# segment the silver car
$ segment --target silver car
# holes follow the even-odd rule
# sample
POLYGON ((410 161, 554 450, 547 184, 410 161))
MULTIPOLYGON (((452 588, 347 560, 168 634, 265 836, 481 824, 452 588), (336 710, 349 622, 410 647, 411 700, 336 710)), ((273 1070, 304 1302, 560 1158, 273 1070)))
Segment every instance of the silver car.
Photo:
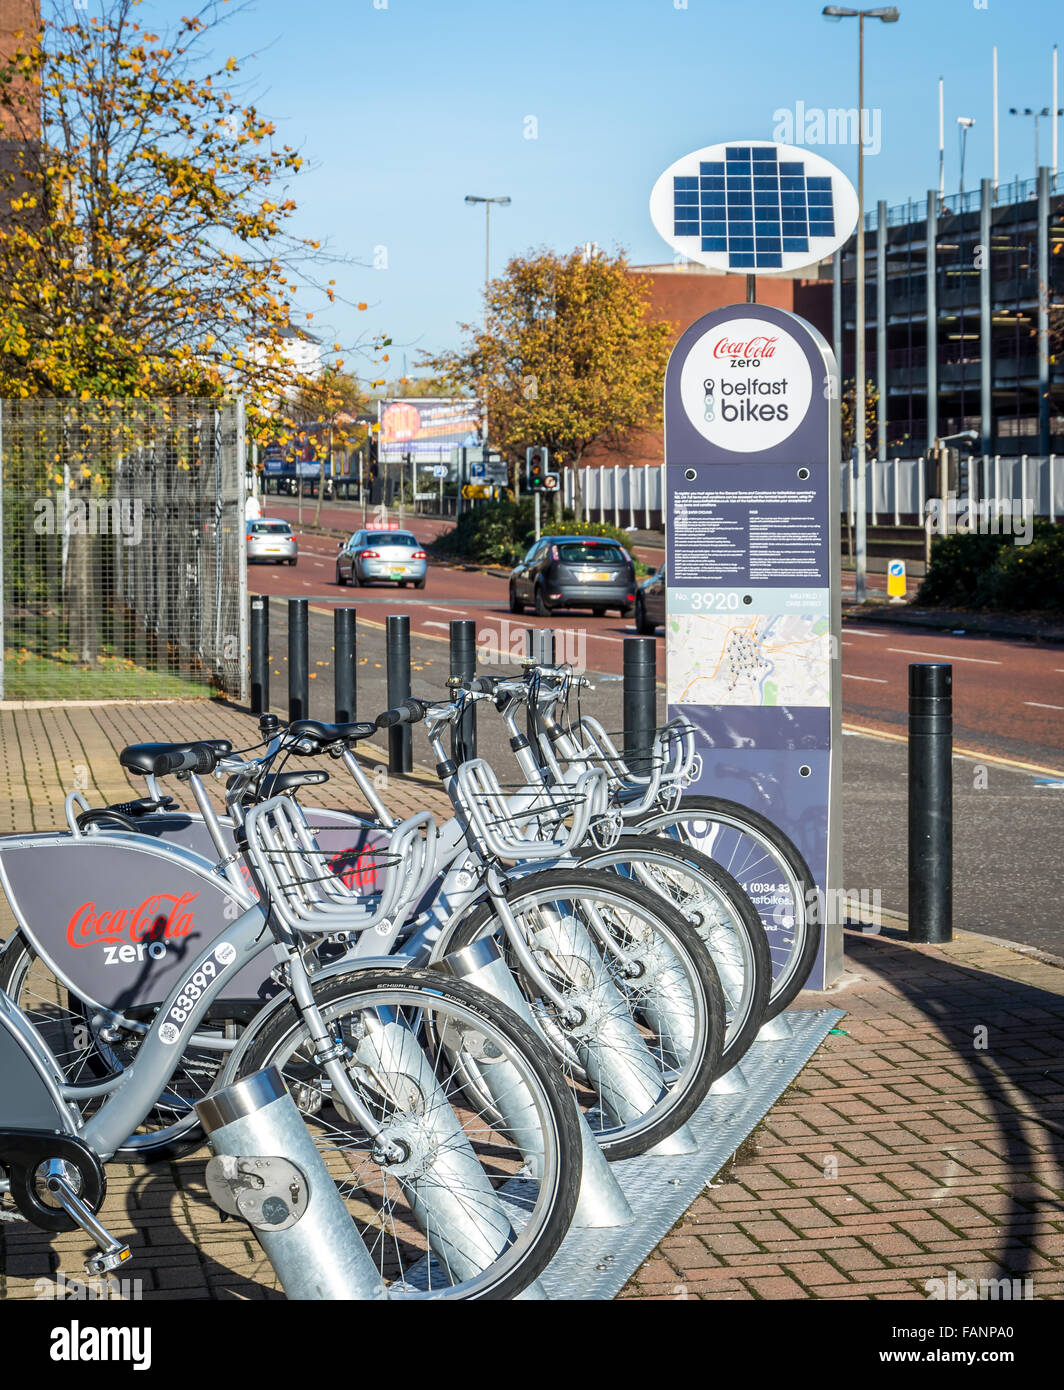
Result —
POLYGON ((298 544, 287 521, 260 518, 247 521, 247 561, 296 565, 298 556, 298 544))
POLYGON ((425 588, 427 572, 427 554, 412 533, 399 530, 366 529, 357 532, 339 548, 336 559, 336 584, 344 587, 349 581, 356 586, 377 582, 392 582, 403 588, 410 584, 419 589, 425 588))
POLYGON ((653 635, 658 625, 665 625, 666 613, 665 567, 662 566, 641 583, 636 593, 635 604, 635 624, 638 634, 653 635))

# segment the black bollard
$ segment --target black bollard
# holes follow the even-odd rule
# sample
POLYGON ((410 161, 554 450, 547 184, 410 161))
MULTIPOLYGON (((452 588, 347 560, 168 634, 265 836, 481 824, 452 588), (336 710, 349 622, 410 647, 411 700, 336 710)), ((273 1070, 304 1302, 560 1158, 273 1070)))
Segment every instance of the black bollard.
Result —
MULTIPOLYGON (((410 624, 408 615, 389 615, 386 621, 387 675, 388 705, 394 709, 411 695, 410 672, 410 624)), ((388 732, 389 752, 389 773, 409 773, 412 769, 412 745, 410 724, 402 723, 391 727, 388 732)))
POLYGON ((251 713, 259 715, 269 712, 270 700, 269 641, 269 600, 264 596, 255 595, 250 598, 250 661, 251 713))
POLYGON ((913 942, 942 943, 952 940, 952 837, 952 665, 945 663, 914 663, 909 665, 908 785, 908 936, 913 942))
MULTIPOLYGON (((526 643, 527 659, 538 665, 551 666, 555 665, 555 630, 547 628, 528 628, 526 632, 526 643)), ((526 730, 528 739, 535 749, 538 742, 537 715, 530 703, 526 710, 526 730)))
MULTIPOLYGON (((466 684, 476 676, 476 622, 472 620, 451 620, 450 625, 450 676, 466 684)), ((477 757, 476 708, 470 703, 458 724, 452 726, 452 757, 457 764, 477 757)))
POLYGON ((630 637, 623 640, 623 703, 624 757, 630 769, 637 775, 646 776, 650 770, 650 756, 656 724, 656 639, 652 637, 630 637))
POLYGON ((308 603, 307 599, 288 599, 289 721, 309 718, 308 603))
POLYGON ((334 611, 334 718, 337 723, 353 722, 356 718, 356 668, 357 664, 356 641, 356 609, 352 607, 337 607, 334 611))

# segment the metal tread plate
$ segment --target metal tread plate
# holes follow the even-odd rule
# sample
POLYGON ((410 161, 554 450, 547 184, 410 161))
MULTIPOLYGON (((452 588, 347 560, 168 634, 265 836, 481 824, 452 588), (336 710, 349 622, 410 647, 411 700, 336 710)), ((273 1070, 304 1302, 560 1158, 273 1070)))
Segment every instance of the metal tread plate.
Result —
POLYGON ((610 1164, 636 1217, 628 1226, 611 1229, 571 1229, 540 1280, 543 1292, 552 1300, 604 1301, 615 1297, 649 1254, 686 1211, 805 1066, 829 1032, 845 1014, 841 1009, 786 1011, 785 1015, 793 1034, 786 1039, 758 1041, 749 1050, 740 1067, 749 1085, 741 1092, 710 1095, 688 1123, 698 1143, 698 1152, 673 1156, 646 1154, 610 1164))

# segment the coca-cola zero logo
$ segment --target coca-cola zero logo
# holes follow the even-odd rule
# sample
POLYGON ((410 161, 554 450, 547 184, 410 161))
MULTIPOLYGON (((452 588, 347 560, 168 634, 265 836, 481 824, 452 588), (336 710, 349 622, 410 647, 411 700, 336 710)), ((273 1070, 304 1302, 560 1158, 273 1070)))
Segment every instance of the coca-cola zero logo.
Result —
POLYGON ((75 949, 95 945, 113 945, 119 942, 142 943, 189 936, 194 926, 194 914, 191 907, 199 892, 186 892, 179 895, 160 893, 149 896, 139 906, 113 909, 98 909, 94 902, 88 901, 80 905, 71 916, 67 929, 68 944, 75 949))
POLYGON ((761 334, 747 340, 722 337, 715 344, 712 351, 713 357, 717 359, 726 358, 761 359, 773 357, 778 339, 775 335, 771 337, 761 334))

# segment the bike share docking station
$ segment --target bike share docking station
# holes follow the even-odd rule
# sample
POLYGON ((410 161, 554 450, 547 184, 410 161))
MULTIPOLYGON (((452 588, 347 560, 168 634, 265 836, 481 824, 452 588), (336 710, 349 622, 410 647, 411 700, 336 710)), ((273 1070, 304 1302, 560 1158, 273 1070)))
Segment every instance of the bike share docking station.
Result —
MULTIPOLYGON (((854 191, 838 171, 811 151, 753 141, 709 147, 677 160, 656 183, 650 206, 657 229, 682 256, 725 271, 747 271, 747 302, 716 309, 689 327, 673 349, 665 379, 666 677, 669 716, 684 715, 697 726, 700 770, 689 791, 731 800, 761 813, 789 836, 809 865, 818 899, 807 908, 821 924, 821 946, 807 983, 821 990, 842 970, 842 923, 822 907, 839 899, 841 861, 837 810, 841 779, 839 373, 830 347, 814 327, 790 312, 754 303, 753 274, 787 273, 829 256, 848 238, 858 215, 854 191)), ((614 1297, 792 1083, 843 1012, 792 1009, 764 1026, 739 1067, 719 1079, 685 1128, 647 1154, 606 1164, 585 1123, 583 1180, 575 1220, 556 1257, 522 1298, 600 1300, 614 1297)), ((738 878, 762 916, 777 972, 789 958, 794 929, 793 891, 726 824, 706 822, 702 848, 738 878)), ((257 1154, 287 1153, 270 1134, 259 1149, 241 1132, 221 1147, 228 1123, 215 1127, 211 1147, 239 1158, 218 1168, 220 1204, 262 1221, 261 1183, 250 1195, 240 1163, 257 1154)), ((528 1007, 497 953, 477 945, 441 960, 438 968, 470 981, 526 1016, 528 1007)), ((287 1174, 259 1173, 286 1227, 261 1241, 297 1246, 301 1222, 278 1185, 287 1174)), ((348 1297, 379 1297, 371 1269, 354 1259, 348 1297)), ((277 1266, 290 1297, 338 1297, 303 1291, 297 1256, 288 1275, 277 1266)), ((516 1230, 523 1224, 522 1204, 502 1187, 495 1193, 516 1230)), ((317 1230, 305 1227, 306 1258, 314 1259, 317 1230)), ((494 1102, 503 1109, 509 1092, 502 1077, 494 1102)), ((537 1162, 533 1136, 524 1162, 537 1162)), ((522 1115, 508 1122, 521 1135, 522 1115)))

